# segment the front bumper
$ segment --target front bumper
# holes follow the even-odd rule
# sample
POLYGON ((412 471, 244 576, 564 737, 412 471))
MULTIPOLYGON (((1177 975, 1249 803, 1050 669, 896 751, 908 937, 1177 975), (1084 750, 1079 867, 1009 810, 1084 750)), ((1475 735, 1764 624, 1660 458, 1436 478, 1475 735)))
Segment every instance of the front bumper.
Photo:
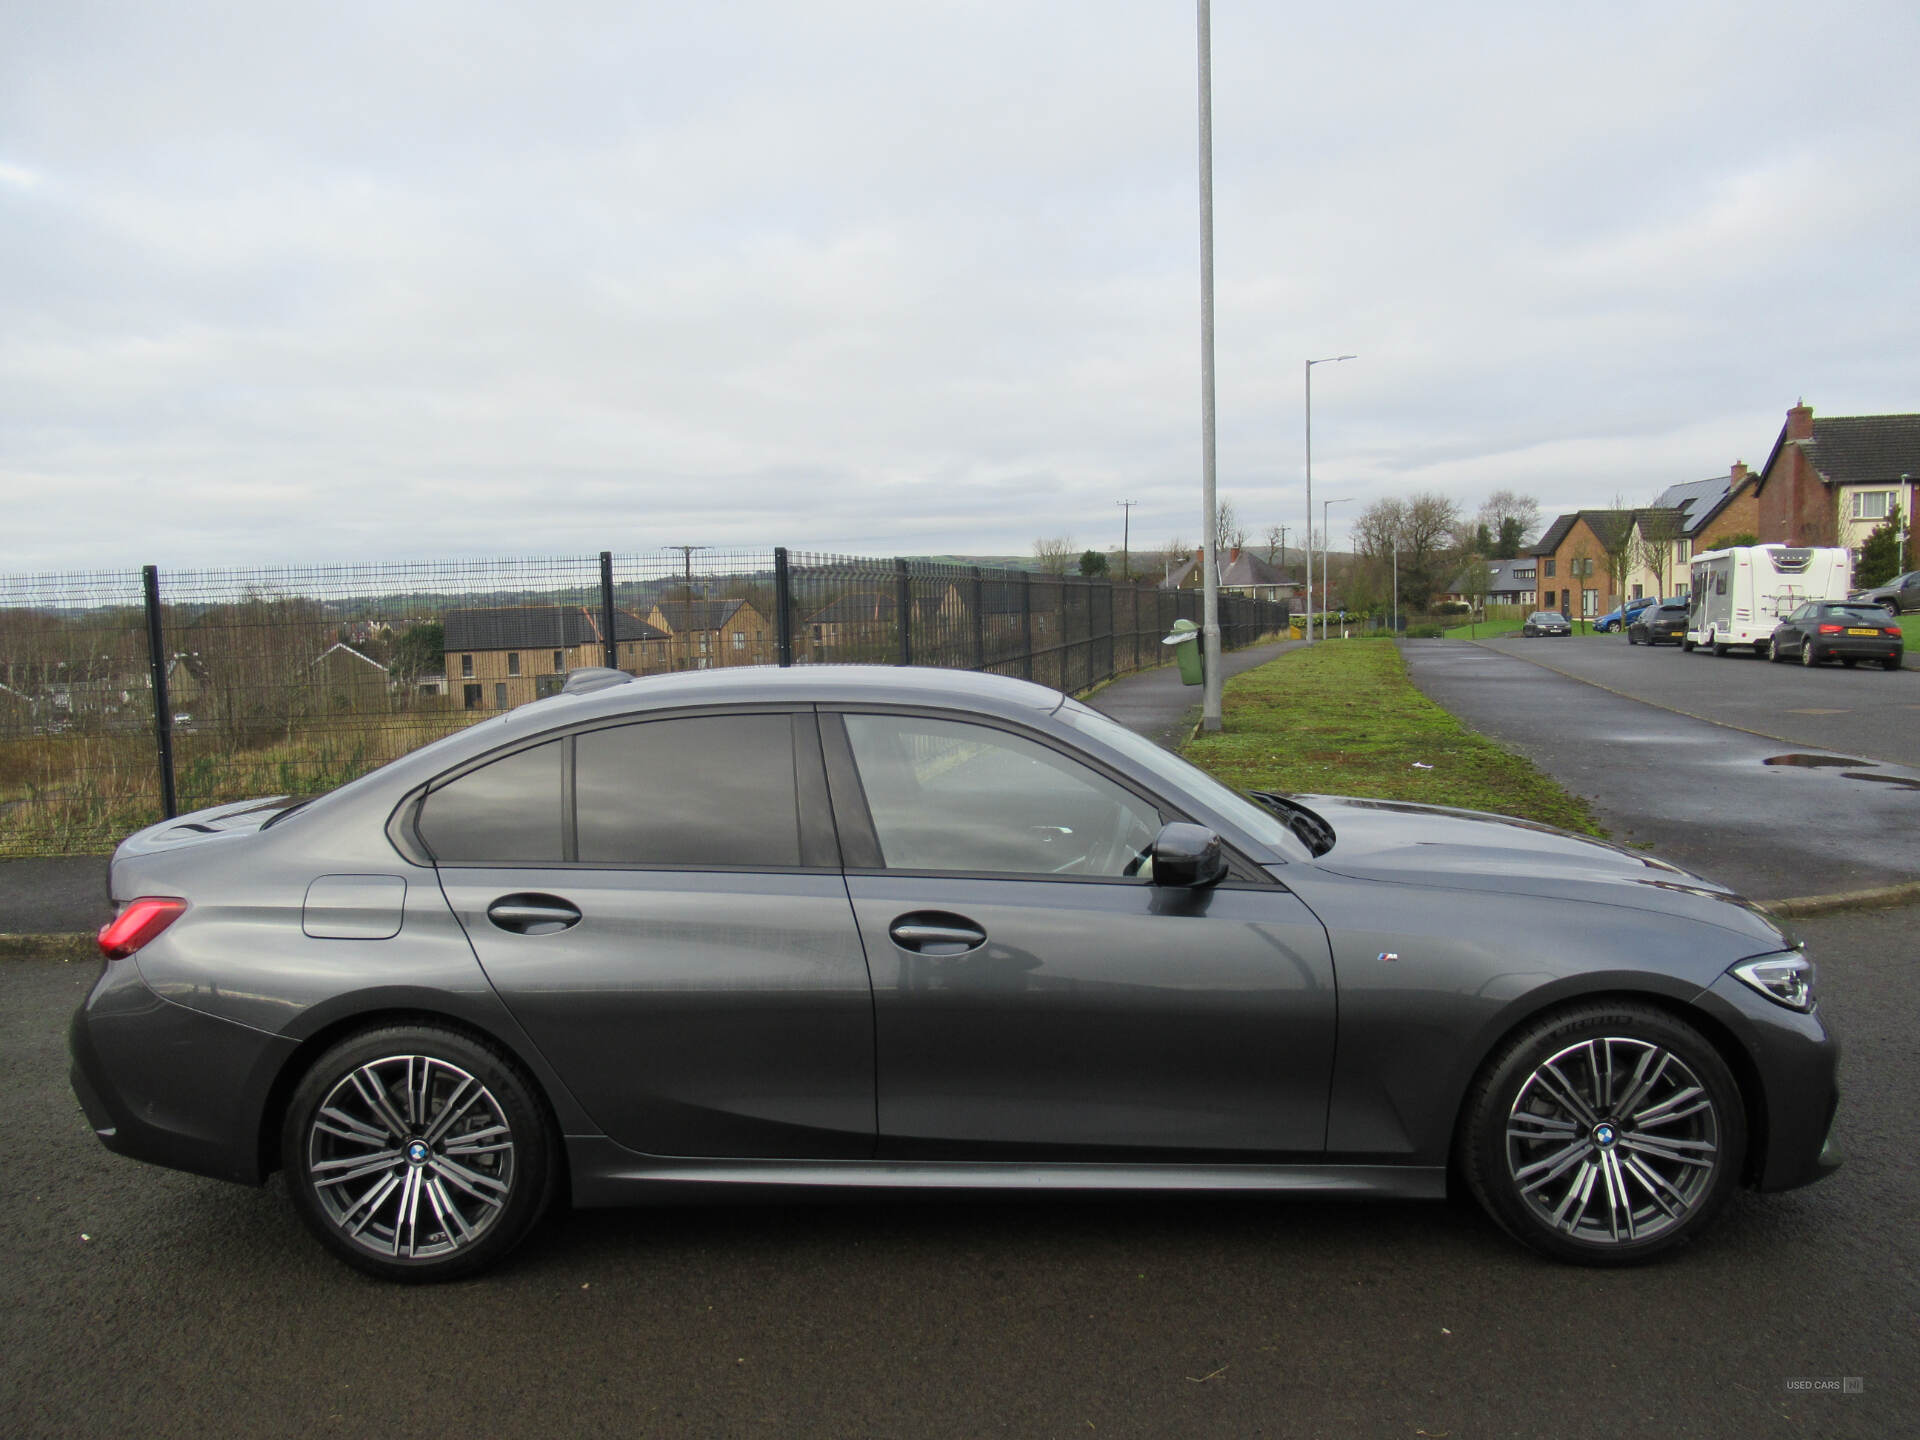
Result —
POLYGON ((1767 999, 1729 973, 1696 999, 1696 1006, 1721 1024, 1741 1045, 1750 1084, 1758 1090, 1750 1095, 1749 1174, 1756 1188, 1765 1192, 1791 1189, 1819 1180, 1839 1168, 1842 1158, 1831 1133, 1839 1099, 1838 1072, 1839 1044, 1824 1028, 1817 1006, 1812 1014, 1802 1014, 1767 999))
POLYGON ((256 1184, 265 1176, 259 1142, 264 1104, 276 1074, 296 1048, 294 1042, 170 1003, 147 988, 134 961, 110 961, 69 1025, 70 1083, 97 1137, 112 1151, 152 1163, 222 1179, 256 1184))

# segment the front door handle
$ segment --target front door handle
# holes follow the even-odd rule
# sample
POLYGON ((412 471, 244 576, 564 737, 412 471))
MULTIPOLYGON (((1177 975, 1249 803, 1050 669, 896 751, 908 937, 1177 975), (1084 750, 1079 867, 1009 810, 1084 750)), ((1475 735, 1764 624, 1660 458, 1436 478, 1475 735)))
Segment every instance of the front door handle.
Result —
POLYGON ((898 946, 911 952, 933 956, 963 954, 983 946, 988 938, 983 930, 965 917, 939 912, 915 912, 896 918, 888 933, 898 946))
POLYGON ((501 897, 488 907, 487 916, 496 927, 512 933, 534 936, 558 932, 577 924, 582 917, 581 912, 568 901, 552 895, 522 893, 501 897))

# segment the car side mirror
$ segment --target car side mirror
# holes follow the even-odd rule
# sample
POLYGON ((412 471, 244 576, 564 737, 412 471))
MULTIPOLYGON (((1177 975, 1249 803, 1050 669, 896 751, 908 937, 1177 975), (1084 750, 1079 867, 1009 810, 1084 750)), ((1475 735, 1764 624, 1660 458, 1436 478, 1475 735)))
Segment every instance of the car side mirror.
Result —
POLYGON ((1205 826, 1173 821, 1164 826, 1154 839, 1151 849, 1153 883, 1159 887, 1197 889, 1215 885, 1228 874, 1228 866, 1223 856, 1220 837, 1205 826))

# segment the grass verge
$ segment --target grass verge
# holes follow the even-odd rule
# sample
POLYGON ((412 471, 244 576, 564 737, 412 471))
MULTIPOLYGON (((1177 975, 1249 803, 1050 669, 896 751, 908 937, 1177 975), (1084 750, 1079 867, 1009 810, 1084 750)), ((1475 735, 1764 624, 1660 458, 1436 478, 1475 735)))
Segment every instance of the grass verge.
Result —
POLYGON ((1321 645, 1292 652, 1228 682, 1223 693, 1223 732, 1198 736, 1184 748, 1184 755, 1235 789, 1273 789, 1301 793, 1327 793, 1455 806, 1516 816, 1595 836, 1605 836, 1584 801, 1563 790, 1529 761, 1469 730, 1412 686, 1397 645, 1321 645))

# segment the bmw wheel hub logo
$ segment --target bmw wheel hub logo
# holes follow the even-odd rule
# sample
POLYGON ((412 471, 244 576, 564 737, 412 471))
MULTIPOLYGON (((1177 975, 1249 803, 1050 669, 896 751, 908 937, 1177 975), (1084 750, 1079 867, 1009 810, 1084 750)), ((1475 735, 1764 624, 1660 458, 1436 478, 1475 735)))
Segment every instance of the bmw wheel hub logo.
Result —
POLYGON ((1595 1126, 1592 1134, 1593 1142, 1602 1149, 1612 1148, 1617 1137, 1615 1126, 1608 1122, 1602 1122, 1595 1126))
POLYGON ((409 1161, 416 1165, 424 1164, 429 1156, 429 1148, 423 1140, 414 1139, 406 1147, 406 1154, 409 1161))

